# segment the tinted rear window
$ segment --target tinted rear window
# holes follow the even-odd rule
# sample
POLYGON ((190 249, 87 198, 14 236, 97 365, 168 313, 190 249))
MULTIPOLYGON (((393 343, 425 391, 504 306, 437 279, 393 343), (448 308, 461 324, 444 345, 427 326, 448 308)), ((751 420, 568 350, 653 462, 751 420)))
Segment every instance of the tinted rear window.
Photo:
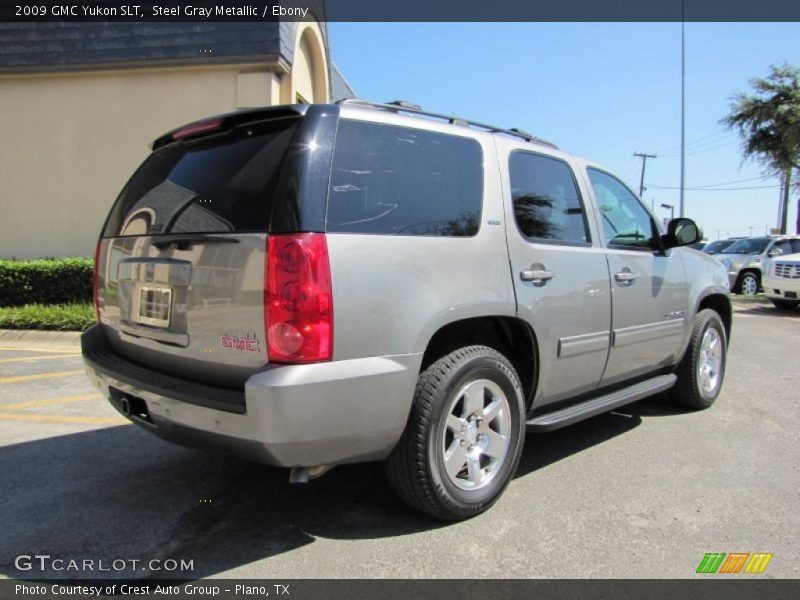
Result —
POLYGON ((575 179, 569 166, 562 160, 526 152, 515 151, 511 155, 509 162, 510 180, 515 217, 519 228, 526 237, 539 240, 573 244, 588 244, 590 239, 582 202, 575 179))
POLYGON ((472 236, 478 232, 481 215, 483 182, 483 160, 481 147, 475 140, 415 129, 363 122, 342 120, 337 133, 327 211, 327 231, 378 234, 447 236, 472 236))
POLYGON ((228 133, 170 147, 154 152, 136 172, 121 193, 110 214, 104 233, 105 237, 167 234, 172 233, 229 233, 262 232, 267 230, 274 196, 283 161, 299 119, 265 122, 239 127, 228 133))

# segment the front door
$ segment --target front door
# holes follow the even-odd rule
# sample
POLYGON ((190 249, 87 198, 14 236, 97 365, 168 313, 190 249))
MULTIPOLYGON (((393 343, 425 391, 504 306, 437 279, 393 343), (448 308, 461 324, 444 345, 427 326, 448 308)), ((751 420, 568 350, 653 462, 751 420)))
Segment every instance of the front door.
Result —
POLYGON ((522 150, 512 150, 503 165, 509 169, 503 180, 509 187, 504 194, 513 201, 506 204, 507 236, 519 316, 530 324, 536 334, 539 351, 538 385, 534 403, 539 406, 590 391, 596 387, 605 368, 610 338, 610 298, 608 268, 605 253, 586 213, 586 201, 571 166, 561 158, 522 150))
POLYGON ((680 253, 674 251, 660 252, 657 243, 658 229, 653 218, 633 193, 621 181, 603 171, 589 167, 587 171, 595 198, 595 204, 605 240, 611 283, 612 317, 612 339, 608 362, 601 385, 611 384, 674 364, 683 339, 688 317, 688 286, 680 253))

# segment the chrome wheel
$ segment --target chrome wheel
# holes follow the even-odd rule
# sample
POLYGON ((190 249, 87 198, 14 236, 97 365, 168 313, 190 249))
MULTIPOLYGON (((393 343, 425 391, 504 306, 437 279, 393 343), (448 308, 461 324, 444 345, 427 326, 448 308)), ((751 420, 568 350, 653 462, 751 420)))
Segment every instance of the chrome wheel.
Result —
POLYGON ((498 385, 486 378, 468 383, 456 394, 447 411, 446 423, 442 433, 441 448, 446 473, 450 481, 460 489, 472 491, 486 487, 501 468, 507 456, 511 432, 511 413, 508 398, 498 385))
POLYGON ((713 394, 720 385, 723 356, 723 343, 719 333, 714 327, 709 327, 704 334, 701 343, 697 367, 697 376, 702 392, 707 395, 713 394))
POLYGON ((745 295, 753 295, 757 294, 758 290, 758 281, 756 277, 749 273, 743 276, 740 287, 741 293, 745 295))

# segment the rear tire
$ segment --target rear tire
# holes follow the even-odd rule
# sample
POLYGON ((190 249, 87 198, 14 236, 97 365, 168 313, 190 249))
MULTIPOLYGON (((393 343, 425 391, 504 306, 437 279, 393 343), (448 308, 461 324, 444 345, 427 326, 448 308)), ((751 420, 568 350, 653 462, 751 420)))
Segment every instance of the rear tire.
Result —
POLYGON ((719 395, 724 378, 727 352, 727 340, 724 326, 718 314, 711 309, 703 309, 694 318, 691 337, 685 356, 676 370, 677 382, 669 392, 670 397, 681 405, 698 410, 710 407, 719 395))
POLYGON ((450 353, 429 366, 419 377, 411 413, 404 433, 385 464, 390 483, 401 498, 414 508, 439 519, 452 521, 466 519, 481 513, 491 507, 508 485, 518 465, 522 450, 525 430, 523 393, 518 375, 506 357, 487 346, 468 346, 450 353))
POLYGON ((752 272, 746 272, 740 276, 737 288, 740 294, 748 296, 755 296, 760 288, 760 281, 758 276, 752 272))
POLYGON ((782 299, 770 298, 771 301, 775 307, 781 309, 790 310, 795 308, 800 305, 800 301, 794 300, 786 300, 782 299))

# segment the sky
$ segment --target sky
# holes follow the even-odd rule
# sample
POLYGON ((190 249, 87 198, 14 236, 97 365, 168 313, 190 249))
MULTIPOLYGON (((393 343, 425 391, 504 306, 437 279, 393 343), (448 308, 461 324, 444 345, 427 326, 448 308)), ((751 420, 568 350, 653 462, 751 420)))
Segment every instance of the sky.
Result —
MULTIPOLYGON (((518 127, 557 144, 563 150, 602 163, 638 191, 643 160, 632 155, 636 152, 658 155, 647 161, 643 199, 661 219, 671 213, 660 204, 673 205, 678 216, 680 179, 681 67, 681 23, 328 23, 332 58, 361 98, 377 101, 408 100, 427 109, 506 127, 518 127)), ((769 65, 787 62, 800 67, 800 23, 686 23, 686 170, 685 215, 698 221, 709 240, 733 236, 760 235, 778 223, 779 178, 766 176, 764 167, 753 161, 742 162, 741 139, 718 122, 729 112, 733 94, 750 89, 749 80, 768 74, 769 65)), ((795 191, 790 203, 788 232, 794 233, 798 195, 795 191)))

